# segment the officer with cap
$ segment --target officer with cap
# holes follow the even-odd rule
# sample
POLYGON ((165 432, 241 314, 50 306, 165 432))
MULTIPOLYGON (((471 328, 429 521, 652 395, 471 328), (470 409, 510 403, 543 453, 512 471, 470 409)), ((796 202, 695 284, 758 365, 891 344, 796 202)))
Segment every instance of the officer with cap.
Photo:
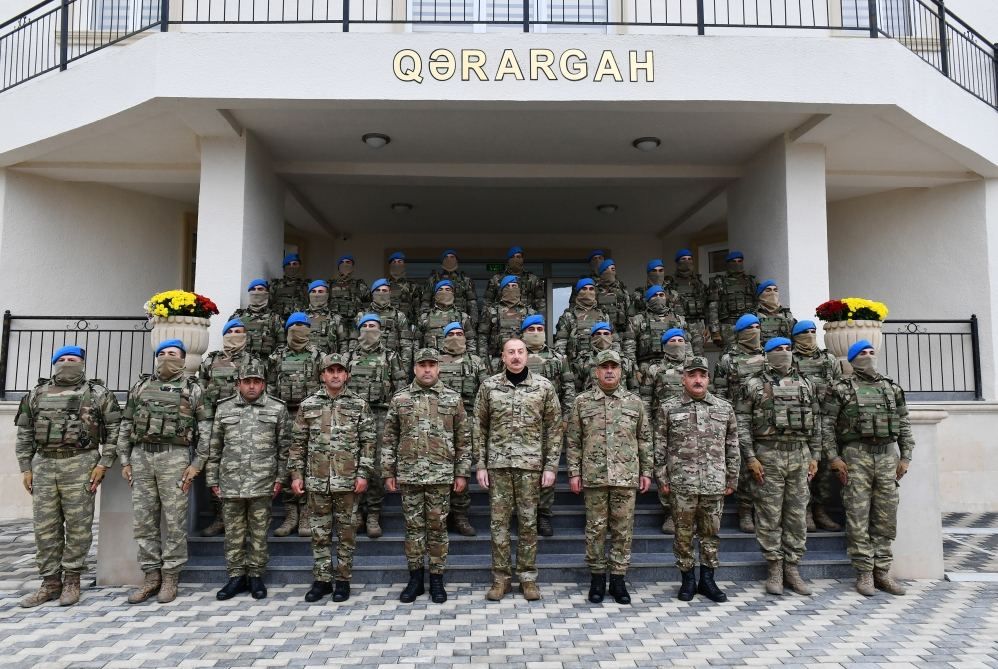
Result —
MULTIPOLYGON (((590 344, 588 352, 570 361, 570 366, 575 380, 577 394, 596 386, 596 359, 603 350, 614 350, 620 353, 620 345, 614 341, 612 325, 605 321, 595 323, 590 329, 590 344)), ((628 357, 621 355, 621 362, 622 386, 633 392, 638 392, 639 388, 637 373, 633 361, 628 357)))
POLYGON ((449 279, 443 279, 432 285, 432 306, 424 310, 419 322, 416 333, 416 341, 420 347, 440 350, 443 346, 441 341, 443 327, 452 322, 461 322, 463 333, 472 335, 467 339, 467 347, 473 353, 478 353, 474 325, 477 319, 458 308, 455 302, 456 287, 453 281, 449 279))
POLYGON ((755 315, 760 319, 761 337, 763 344, 775 337, 787 338, 791 336, 796 320, 789 308, 783 307, 780 302, 779 287, 772 279, 761 282, 756 289, 757 300, 755 315))
POLYGON ((515 277, 519 287, 522 303, 536 313, 544 313, 546 309, 546 285, 544 280, 524 268, 524 249, 520 246, 511 246, 507 253, 507 263, 503 272, 497 273, 492 276, 486 288, 484 303, 485 309, 501 300, 502 281, 509 276, 515 277))
POLYGON ((366 283, 362 278, 354 276, 355 264, 354 257, 350 254, 344 254, 337 259, 337 276, 328 280, 329 300, 329 307, 332 312, 340 315, 344 322, 350 322, 356 314, 366 308, 370 300, 370 292, 366 283))
MULTIPOLYGON (((441 268, 433 270, 427 280, 423 298, 423 313, 430 311, 434 302, 439 303, 439 298, 437 294, 441 281, 449 281, 452 295, 445 298, 445 303, 441 304, 444 308, 453 308, 466 314, 471 320, 472 328, 476 327, 480 311, 473 281, 466 273, 459 269, 459 260, 457 251, 453 249, 445 249, 441 255, 441 268)), ((431 326, 434 330, 438 330, 444 323, 459 319, 452 318, 439 325, 431 326)), ((423 344, 433 348, 439 347, 423 344)))
MULTIPOLYGON (((356 314, 355 323, 367 313, 376 314, 379 318, 381 329, 381 339, 384 347, 395 352, 398 356, 404 369, 409 369, 412 364, 412 357, 414 352, 413 329, 408 316, 400 309, 392 305, 391 298, 391 287, 388 280, 380 277, 371 284, 371 303, 368 311, 356 314)), ((358 341, 356 337, 359 333, 360 329, 355 329, 353 338, 350 345, 351 352, 356 349, 358 341)))
POLYGON ((261 359, 266 359, 283 340, 284 333, 282 317, 270 305, 271 296, 269 282, 259 278, 251 281, 248 286, 248 307, 235 310, 228 320, 239 320, 246 331, 248 340, 246 346, 249 353, 261 359))
POLYGON ((417 323, 422 310, 423 294, 423 285, 409 279, 406 274, 406 254, 400 250, 391 254, 388 259, 388 278, 390 290, 390 299, 392 306, 403 312, 411 324, 417 323))
POLYGON ((349 339, 343 319, 338 313, 334 313, 330 308, 329 295, 329 283, 323 279, 318 279, 311 282, 308 286, 308 308, 303 311, 311 324, 310 335, 310 343, 324 354, 333 352, 348 353, 349 339))
POLYGON ((293 312, 304 308, 307 303, 307 287, 310 281, 303 276, 301 260, 299 253, 289 253, 284 256, 283 263, 283 277, 271 279, 270 285, 272 308, 283 319, 293 312))
POLYGON ((726 255, 726 273, 713 277, 708 290, 708 324, 711 337, 716 345, 725 351, 733 342, 733 326, 741 315, 754 310, 756 301, 756 278, 744 271, 744 256, 741 251, 734 250, 726 255))
POLYGON ((675 273, 667 278, 664 285, 672 291, 678 294, 689 332, 690 340, 694 355, 702 356, 705 339, 707 332, 706 322, 708 313, 707 304, 707 287, 704 283, 700 274, 694 271, 693 253, 689 250, 684 248, 677 251, 674 257, 676 266, 675 273))
POLYGON ((502 343, 508 339, 518 336, 523 319, 537 312, 523 300, 520 282, 522 278, 511 274, 504 277, 498 284, 498 302, 487 302, 479 323, 478 338, 478 350, 493 370, 498 367, 502 343))

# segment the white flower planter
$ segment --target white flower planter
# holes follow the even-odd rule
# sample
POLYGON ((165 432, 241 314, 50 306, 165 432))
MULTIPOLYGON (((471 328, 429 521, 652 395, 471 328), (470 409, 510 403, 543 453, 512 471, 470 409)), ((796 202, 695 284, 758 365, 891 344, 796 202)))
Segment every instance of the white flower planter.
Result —
POLYGON ((207 351, 209 340, 208 331, 211 319, 191 316, 176 316, 162 317, 154 316, 152 319, 153 327, 150 334, 150 344, 153 352, 161 342, 171 339, 179 339, 184 342, 187 352, 185 367, 188 374, 195 374, 200 366, 202 355, 207 351))

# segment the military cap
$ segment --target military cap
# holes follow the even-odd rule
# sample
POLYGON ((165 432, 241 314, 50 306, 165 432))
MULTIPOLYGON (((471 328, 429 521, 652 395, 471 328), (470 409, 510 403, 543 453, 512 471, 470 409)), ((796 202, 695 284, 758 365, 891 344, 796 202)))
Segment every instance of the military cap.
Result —
POLYGON ((648 301, 658 293, 661 292, 665 293, 665 288, 660 285, 652 285, 647 288, 644 294, 645 300, 648 301))
POLYGON ((621 362, 620 354, 616 351, 612 349, 608 349, 600 352, 595 359, 596 366, 600 366, 607 363, 612 362, 619 366, 621 362))
POLYGON ((308 284, 308 291, 310 292, 315 289, 319 287, 323 287, 328 288, 328 282, 322 279, 317 279, 308 284))
POLYGON ((511 258, 515 255, 524 253, 523 247, 519 246, 512 246, 507 253, 507 259, 511 258))
POLYGON ((817 330, 816 324, 810 320, 802 320, 797 322, 793 328, 792 332, 792 336, 795 336, 808 330, 811 329, 817 330))
POLYGON ((670 339, 677 336, 682 337, 685 339, 687 338, 687 333, 681 328, 672 328, 662 333, 661 342, 666 343, 670 339))
POLYGON ((379 278, 372 283, 370 289, 371 293, 375 292, 378 288, 385 286, 391 286, 386 278, 379 278))
POLYGON ((337 261, 337 266, 341 264, 346 261, 354 262, 354 257, 350 254, 346 254, 339 257, 337 261))
POLYGON ((251 291, 255 288, 261 286, 266 287, 269 291, 269 284, 266 280, 261 278, 258 278, 251 281, 248 286, 247 292, 251 291))
POLYGON ((358 322, 357 327, 358 330, 361 329, 364 324, 368 322, 377 322, 380 326, 381 322, 380 318, 377 314, 371 313, 367 313, 362 316, 358 322))
POLYGON ((311 326, 311 323, 307 315, 303 312, 295 312, 290 315, 285 323, 285 331, 294 325, 302 325, 311 326))
POLYGON ((435 284, 434 292, 440 291, 439 290, 444 287, 451 287, 453 290, 453 282, 448 279, 444 279, 439 281, 435 284))
POLYGON ((339 353, 331 353, 323 356, 320 362, 321 372, 332 366, 337 365, 345 369, 349 369, 347 360, 347 356, 339 353))
POLYGON ((240 379, 257 378, 262 379, 266 379, 266 374, 263 362, 256 359, 251 359, 240 366, 238 373, 240 379))
POLYGON ((388 260, 391 262, 396 260, 400 260, 405 261, 406 257, 404 253, 400 251, 396 251, 389 256, 388 260))
POLYGON ((662 260, 657 258, 649 261, 646 265, 646 271, 650 272, 651 271, 659 267, 664 268, 664 264, 662 260))
POLYGON ((61 347, 54 352, 51 359, 52 364, 56 364, 57 359, 65 355, 73 355, 85 359, 86 355, 85 349, 75 345, 67 345, 61 347))
POLYGON ((733 328, 734 332, 739 332, 753 325, 759 325, 760 323, 759 318, 752 314, 744 314, 737 320, 733 328))
POLYGON ((688 249, 684 248, 677 251, 674 257, 674 260, 677 261, 681 258, 687 256, 692 257, 692 252, 688 249))
POLYGON ((605 251, 601 249, 594 249, 588 254, 587 260, 590 261, 596 256, 606 256, 605 251))
POLYGON ((427 361, 439 362, 439 355, 438 351, 432 348, 423 348, 418 350, 413 360, 416 363, 427 361))
POLYGON ((590 333, 591 335, 595 335, 598 331, 602 330, 606 330, 612 333, 612 327, 610 323, 605 321, 600 321, 595 323, 591 328, 590 333))
POLYGON ((300 255, 297 253, 289 253, 284 256, 282 265, 286 266, 292 262, 301 262, 300 255))
POLYGON ((460 330, 464 333, 464 326, 459 322, 455 321, 447 324, 442 329, 445 337, 451 332, 455 330, 460 330))
POLYGON ((224 335, 228 333, 232 328, 237 327, 245 327, 244 323, 238 318, 235 318, 228 321, 224 324, 222 334, 224 335))
POLYGON ((762 282, 757 286, 756 293, 757 296, 762 294, 765 289, 771 286, 777 286, 776 282, 770 279, 762 282))
POLYGON ((575 286, 576 292, 587 286, 595 286, 595 282, 589 277, 585 277, 578 280, 575 286))
POLYGON ((791 346, 792 342, 788 338, 782 337, 775 337, 770 339, 765 343, 764 347, 764 351, 768 353, 768 352, 772 351, 780 346, 791 346))
POLYGON ((736 259, 740 259, 744 260, 744 254, 740 251, 735 250, 728 253, 725 258, 726 261, 731 261, 736 259))
POLYGON ((187 350, 182 340, 178 339, 169 339, 161 342, 155 349, 155 355, 157 355, 166 348, 177 348, 186 355, 187 350))
POLYGON ((504 288, 510 284, 514 283, 519 284, 519 278, 514 275, 506 275, 500 282, 500 289, 504 288))
POLYGON ((532 314, 523 319, 521 324, 520 331, 522 332, 532 325, 538 325, 545 326, 545 321, 544 316, 540 314, 532 314))
POLYGON ((607 270, 610 266, 615 266, 615 263, 613 259, 607 258, 599 265, 598 272, 601 274, 607 270))
POLYGON ((688 360, 684 366, 684 371, 698 370, 709 371, 708 361, 707 361, 706 357, 700 356, 696 356, 688 359, 688 360))
POLYGON ((874 349, 873 345, 867 340, 861 339, 848 348, 847 359, 850 362, 864 350, 869 349, 874 349))

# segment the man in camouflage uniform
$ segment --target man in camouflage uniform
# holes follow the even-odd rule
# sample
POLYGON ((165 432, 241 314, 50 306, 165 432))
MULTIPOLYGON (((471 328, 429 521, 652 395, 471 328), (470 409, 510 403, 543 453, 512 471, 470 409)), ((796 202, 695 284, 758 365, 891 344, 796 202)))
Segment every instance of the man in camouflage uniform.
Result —
POLYGON ((450 279, 444 279, 434 284, 432 292, 433 298, 432 307, 425 309, 419 320, 416 336, 416 341, 420 347, 441 349, 442 328, 450 322, 461 322, 463 332, 473 334, 467 341, 468 348, 473 353, 478 354, 474 325, 477 321, 477 313, 474 318, 459 308, 455 302, 455 285, 450 279))
MULTIPOLYGON (((613 332, 611 324, 607 322, 597 322, 590 329, 590 343, 589 351, 585 354, 570 361, 570 365, 575 381, 577 394, 596 386, 596 359, 603 350, 614 350, 620 353, 620 347, 613 339, 613 332)), ((621 365, 622 383, 626 389, 636 393, 639 389, 638 376, 634 364, 631 359, 625 356, 621 356, 621 365)))
POLYGON ((331 312, 339 314, 345 323, 352 321, 357 313, 367 308, 370 298, 368 287, 364 280, 353 275, 355 264, 353 255, 347 254, 337 258, 337 276, 328 280, 329 300, 329 307, 331 312))
POLYGON ((789 308, 781 306, 778 285, 772 280, 765 280, 759 284, 756 290, 757 302, 754 313, 760 319, 761 339, 763 344, 775 337, 790 338, 796 320, 789 308))
MULTIPOLYGON (((792 333, 794 359, 801 374, 812 382, 822 410, 829 390, 842 376, 841 363, 835 356, 823 349, 819 349, 817 343, 816 324, 808 319, 795 323, 792 333)), ((822 455, 818 464, 818 470, 810 483, 811 500, 806 517, 809 532, 819 528, 828 531, 839 531, 843 528, 829 516, 828 509, 836 501, 837 493, 833 474, 828 468, 828 460, 822 455)))
MULTIPOLYGON (((289 412, 296 412, 302 401, 318 389, 322 353, 311 342, 311 324, 304 312, 296 312, 291 314, 285 324, 287 344, 279 347, 268 359, 266 378, 268 395, 285 403, 289 412)), ((309 536, 310 527, 305 502, 301 497, 295 495, 288 489, 284 493, 285 520, 274 532, 274 536, 283 537, 290 535, 296 528, 300 536, 309 536)), ((289 486, 289 481, 284 480, 282 485, 289 486)))
POLYGON ((423 293, 423 285, 407 278, 406 273, 406 257, 403 252, 398 251, 391 254, 388 259, 388 275, 390 287, 391 304, 405 314, 411 324, 416 324, 422 311, 423 293))
POLYGON ((617 331, 623 333, 629 330, 628 319, 634 313, 631 303, 631 297, 622 281, 616 278, 616 268, 614 260, 608 258, 601 263, 598 270, 599 276, 595 282, 597 303, 607 314, 607 321, 611 323, 617 331))
POLYGON ((524 301, 521 296, 520 278, 513 275, 508 275, 499 282, 499 301, 486 302, 478 327, 478 350, 494 371, 498 371, 499 360, 503 341, 518 336, 523 319, 537 312, 524 301))
POLYGON ((704 283, 700 274, 695 272, 692 252, 687 249, 680 249, 675 255, 676 269, 675 274, 666 279, 665 286, 678 294, 689 332, 690 340, 694 355, 702 356, 705 343, 704 339, 707 331, 706 322, 708 312, 707 305, 707 287, 704 283))
MULTIPOLYGON (((481 384, 489 375, 488 366, 480 357, 467 351, 467 340, 461 322, 452 322, 444 327, 439 362, 439 374, 441 382, 461 395, 466 413, 472 415, 475 397, 481 384)), ((461 492, 452 491, 450 499, 450 513, 448 521, 451 528, 464 536, 474 536, 478 533, 470 523, 469 516, 471 501, 470 493, 467 487, 461 492)))
MULTIPOLYGON (((646 310, 633 316, 630 320, 636 350, 635 355, 641 376, 646 373, 650 365, 661 358, 663 354, 662 333, 674 329, 686 330, 687 325, 684 317, 675 311, 663 286, 654 285, 648 288, 645 294, 647 306, 646 310)), ((687 353, 693 353, 691 347, 687 353)))
POLYGON ((766 592, 782 596, 785 584, 798 594, 810 596, 811 590, 797 569, 805 551, 806 533, 805 514, 809 496, 808 483, 815 474, 821 447, 821 430, 818 399, 811 382, 801 375, 794 365, 790 339, 776 336, 765 344, 766 362, 764 371, 748 380, 735 400, 742 457, 755 482, 756 536, 768 566, 766 592))
MULTIPOLYGON (((557 323, 554 345, 556 351, 570 360, 581 359, 591 352, 592 340, 591 330, 594 325, 601 322, 611 323, 606 311, 598 305, 595 282, 590 278, 583 278, 576 281, 574 298, 557 323)), ((622 344, 619 331, 614 331, 614 342, 619 348, 622 344)))
POLYGON ((256 359, 243 365, 239 370, 238 392, 216 405, 209 444, 199 442, 195 467, 206 468, 206 482, 215 497, 222 500, 226 526, 225 553, 228 581, 217 593, 217 599, 226 600, 248 590, 254 599, 265 599, 267 592, 263 579, 268 561, 268 532, 270 524, 272 499, 279 495, 286 477, 286 466, 291 436, 290 417, 285 403, 267 394, 264 365, 256 359))
POLYGON ((895 595, 905 595, 905 589, 889 575, 893 557, 891 547, 896 531, 900 481, 907 472, 915 446, 903 390, 891 380, 876 371, 876 353, 869 341, 861 340, 850 346, 847 357, 855 372, 836 383, 827 394, 822 418, 824 450, 831 470, 838 476, 843 487, 848 553, 857 572, 856 590, 868 597, 880 589, 895 595))
POLYGON ((444 603, 447 597, 443 581, 449 546, 447 522, 451 492, 465 492, 471 466, 471 425, 460 394, 448 388, 439 380, 439 354, 433 349, 421 349, 415 357, 414 381, 392 397, 385 424, 381 471, 385 486, 391 493, 401 489, 405 531, 405 551, 410 578, 400 597, 402 603, 411 603, 424 592, 425 560, 429 558, 431 599, 435 603, 444 603))
POLYGON ((347 387, 350 376, 346 356, 335 353, 323 356, 321 377, 322 387, 303 401, 294 419, 288 461, 288 470, 293 492, 298 495, 307 494, 311 524, 314 582, 305 596, 306 602, 315 602, 332 592, 334 601, 341 602, 349 598, 353 559, 356 543, 354 517, 355 498, 365 491, 372 476, 376 476, 374 465, 376 434, 374 419, 367 402, 347 387), (337 533, 337 558, 335 588, 332 583, 331 536, 334 519, 337 533))
POLYGON ((655 430, 655 467, 660 492, 670 495, 675 525, 674 553, 683 579, 677 598, 689 602, 697 591, 716 602, 726 601, 726 596, 714 582, 714 572, 718 565, 719 532, 724 496, 734 493, 740 461, 736 415, 731 405, 708 391, 708 366, 705 358, 693 357, 686 364, 683 379, 684 392, 663 404, 659 410, 655 430), (694 572, 693 537, 695 532, 700 538, 700 578, 697 584, 694 572))
MULTIPOLYGON (((359 319, 358 327, 359 331, 357 348, 350 355, 348 367, 350 374, 351 390, 368 402, 373 413, 376 427, 376 449, 373 455, 374 473, 380 472, 383 429, 389 402, 393 394, 406 385, 407 376, 396 353, 386 348, 383 343, 380 319, 377 314, 369 313, 359 319)), ((380 518, 385 491, 380 476, 375 476, 370 482, 368 490, 359 501, 365 508, 366 518, 366 531, 369 538, 378 538, 383 535, 380 518)))
POLYGON ((323 355, 334 352, 344 353, 348 352, 349 340, 343 318, 337 313, 333 312, 329 306, 329 288, 327 280, 318 279, 310 283, 308 287, 308 307, 304 312, 311 324, 310 341, 323 355))
POLYGON ((298 253, 288 253, 283 260, 283 277, 271 279, 270 285, 272 309, 284 319, 293 312, 303 309, 307 303, 307 287, 310 281, 302 276, 301 260, 298 253))
MULTIPOLYGON (((742 393, 742 388, 749 378, 763 370, 765 360, 760 340, 761 332, 758 318, 751 314, 746 314, 737 320, 733 328, 733 334, 735 341, 722 355, 715 366, 714 385, 718 396, 734 403, 742 393)), ((743 459, 738 484, 738 505, 739 527, 742 532, 755 533, 753 517, 753 486, 750 475, 745 467, 746 463, 743 459)))
POLYGON ((646 265, 646 285, 642 288, 637 287, 633 290, 631 298, 632 310, 635 314, 645 311, 647 307, 647 299, 645 294, 653 287, 662 287, 667 297, 669 309, 681 315, 684 314, 678 293, 666 284, 667 279, 664 266, 664 262, 657 258, 649 261, 646 265))
MULTIPOLYGON (((459 264, 457 253, 454 249, 445 249, 441 255, 441 269, 433 270, 427 280, 423 294, 422 313, 430 312, 432 302, 445 309, 453 308, 457 311, 465 313, 471 320, 471 329, 466 329, 466 332, 474 332, 478 322, 479 308, 473 280, 464 272, 458 268, 459 264), (452 296, 448 298, 446 302, 441 301, 438 293, 440 282, 445 280, 450 282, 452 296)), ((443 324, 430 327, 437 332, 443 324)), ((439 348, 423 343, 424 347, 439 348)), ((459 319, 452 318, 444 323, 459 319)))
POLYGON ((248 286, 248 308, 235 310, 228 320, 239 320, 246 329, 248 341, 245 348, 249 353, 261 359, 266 359, 279 344, 283 343, 283 318, 270 307, 270 298, 269 285, 264 279, 253 279, 248 286))
POLYGON ((650 422, 639 397, 621 387, 621 357, 615 350, 602 350, 597 357, 597 386, 579 395, 570 411, 566 433, 568 475, 571 492, 584 494, 586 513, 586 560, 591 572, 589 602, 603 602, 607 587, 605 541, 608 529, 611 539, 609 556, 610 576, 610 593, 618 604, 630 604, 630 597, 623 580, 630 565, 636 493, 650 490, 653 473, 653 446, 650 422))
POLYGON ((740 316, 753 310, 756 302, 756 277, 744 272, 744 255, 739 251, 732 251, 726 255, 726 272, 711 279, 707 297, 708 311, 708 325, 711 338, 718 347, 725 350, 734 343, 733 326, 740 316))
POLYGON ((132 488, 132 501, 134 512, 134 535, 138 548, 138 561, 145 575, 143 584, 127 596, 130 604, 142 603, 158 592, 157 600, 162 604, 175 600, 179 575, 187 560, 187 536, 188 490, 200 470, 196 463, 191 464, 191 447, 200 439, 210 439, 212 409, 205 403, 203 391, 194 378, 185 375, 186 347, 180 339, 162 341, 156 348, 154 376, 144 375, 131 387, 123 414, 117 442, 117 454, 122 464, 122 474, 132 488))
MULTIPOLYGON (((355 323, 367 313, 372 313, 379 316, 381 327, 381 340, 384 347, 396 353, 405 371, 411 368, 414 350, 413 333, 411 322, 406 314, 400 309, 391 304, 391 288, 387 279, 380 278, 372 283, 370 311, 356 314, 354 321, 355 323)), ((354 336, 350 342, 350 352, 354 351, 357 347, 359 330, 354 329, 354 336)))
POLYGON ((555 389, 547 378, 533 374, 527 367, 527 348, 522 340, 512 339, 504 343, 502 354, 503 371, 485 380, 479 389, 475 402, 473 430, 478 484, 490 492, 493 583, 486 596, 489 600, 498 601, 511 590, 510 520, 515 510, 519 532, 516 570, 524 598, 530 601, 539 600, 541 595, 536 584, 537 508, 540 487, 548 488, 554 485, 562 448, 563 431, 561 409, 555 389))
POLYGON ((21 600, 20 605, 27 609, 58 598, 62 607, 78 603, 80 595, 80 578, 92 540, 95 493, 106 472, 113 464, 121 414, 115 395, 98 381, 86 379, 84 349, 71 345, 59 348, 52 356, 52 380, 42 379, 21 401, 15 419, 17 433, 15 450, 24 487, 31 496, 36 549, 36 561, 42 580, 40 589, 21 600))
POLYGON ((524 249, 519 246, 512 246, 507 253, 507 263, 504 271, 493 275, 486 288, 484 303, 485 309, 501 300, 502 281, 509 276, 514 276, 519 287, 522 304, 537 313, 544 313, 546 309, 546 288, 545 281, 536 275, 524 269, 524 249))

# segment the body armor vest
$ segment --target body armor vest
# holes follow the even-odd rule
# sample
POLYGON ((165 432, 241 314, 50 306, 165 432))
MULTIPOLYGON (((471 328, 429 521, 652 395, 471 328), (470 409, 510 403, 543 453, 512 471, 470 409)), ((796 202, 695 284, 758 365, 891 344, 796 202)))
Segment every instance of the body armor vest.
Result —
POLYGON ((134 403, 133 434, 136 442, 184 445, 190 444, 193 434, 194 419, 191 398, 191 387, 194 382, 189 379, 165 383, 150 377, 139 389, 134 403))
POLYGON ((558 360, 548 352, 548 356, 544 356, 545 350, 536 353, 528 351, 527 363, 526 366, 532 374, 543 376, 549 380, 553 385, 558 397, 562 398, 562 379, 558 369, 558 360))
POLYGON ((617 329, 617 325, 621 323, 627 317, 627 313, 622 313, 622 307, 619 302, 619 294, 612 288, 604 288, 597 286, 597 305, 607 313, 611 324, 617 329))
POLYGON ((449 362, 439 361, 439 379, 450 389, 460 393, 466 408, 472 408, 477 391, 478 379, 471 359, 469 354, 466 354, 449 362))
POLYGON ((235 394, 235 390, 239 365, 249 360, 248 356, 244 355, 234 360, 220 356, 214 356, 208 371, 209 378, 204 390, 204 399, 206 406, 214 408, 220 400, 235 394))
POLYGON ((271 327, 273 315, 271 311, 254 312, 248 310, 239 317, 244 324, 247 334, 246 350, 258 357, 265 358, 272 353, 277 344, 271 327))
MULTIPOLYGON (((508 307, 500 303, 491 308, 490 318, 493 318, 493 326, 488 344, 489 348, 488 355, 499 355, 501 344, 506 340, 520 335, 520 326, 530 311, 524 305, 519 304, 508 307)), ((484 352, 479 352, 484 356, 484 352)))
POLYGON ((753 434, 759 438, 781 441, 799 441, 808 439, 813 429, 816 418, 813 411, 811 393, 798 376, 787 377, 783 382, 790 381, 789 385, 775 385, 767 373, 763 385, 763 397, 761 402, 757 401, 753 404, 752 423, 753 434))
POLYGON ((368 401, 372 408, 384 408, 392 396, 392 384, 387 351, 383 348, 379 350, 366 353, 358 353, 357 357, 351 362, 349 387, 357 394, 368 401), (377 357, 378 365, 360 364, 377 357))
POLYGON ((756 301, 754 290, 750 276, 744 273, 726 273, 721 278, 718 306, 718 319, 723 320, 734 320, 746 313, 754 310, 756 301))
MULTIPOLYGON (((442 330, 443 327, 452 322, 462 322, 461 311, 456 308, 450 308, 446 310, 442 310, 438 308, 434 308, 428 312, 427 316, 425 332, 423 338, 422 347, 428 347, 435 348, 439 350, 442 348, 441 344, 444 336, 442 330)), ((466 336, 470 337, 470 333, 466 332, 466 336)))
MULTIPOLYGON (((573 333, 573 340, 568 343, 568 357, 571 359, 578 358, 586 355, 592 350, 591 333, 591 328, 596 323, 604 320, 604 314, 599 313, 598 309, 590 309, 580 316, 577 310, 572 312, 575 319, 575 325, 573 333)), ((614 339, 617 338, 615 327, 614 339)))
POLYGON ((814 385, 815 391, 819 399, 823 399, 827 392, 832 379, 832 363, 826 355, 822 354, 818 357, 802 356, 795 354, 794 358, 797 363, 800 373, 810 381, 814 385))
POLYGON ((695 274, 685 278, 675 274, 671 286, 679 295, 687 321, 705 320, 706 316, 705 311, 705 290, 695 274))
POLYGON ((309 350, 306 349, 300 352, 292 352, 288 350, 285 357, 280 360, 276 383, 277 397, 293 408, 319 387, 318 374, 318 362, 309 350))
POLYGON ((273 310, 285 317, 301 307, 307 291, 307 283, 301 278, 282 278, 271 282, 271 303, 273 310))
POLYGON ((791 338, 792 321, 787 316, 785 310, 781 310, 775 313, 768 313, 764 311, 757 311, 755 316, 759 317, 761 333, 761 341, 764 342, 775 337, 782 337, 791 338))
POLYGON ((307 311, 306 313, 312 325, 309 334, 309 343, 324 354, 336 352, 340 344, 338 340, 338 335, 335 331, 333 314, 327 310, 320 311, 307 311), (332 341, 329 339, 332 334, 332 341))
POLYGON ((361 306, 355 295, 355 283, 352 278, 338 279, 340 278, 329 281, 329 300, 328 304, 330 311, 338 314, 345 319, 354 317, 361 306))
MULTIPOLYGON (((647 312, 640 318, 641 329, 638 334, 637 349, 637 357, 639 362, 661 358, 665 350, 661 338, 663 333, 673 328, 686 329, 686 324, 683 318, 673 313, 655 314, 647 312)), ((691 352, 691 346, 687 342, 687 349, 691 352)))
POLYGON ((729 378, 729 393, 731 398, 735 398, 737 390, 743 387, 749 378, 762 371, 765 367, 765 355, 761 353, 739 353, 731 357, 731 375, 729 378))
POLYGON ((660 380, 664 388, 656 399, 659 403, 663 403, 673 397, 677 396, 683 392, 683 384, 682 377, 684 366, 684 362, 677 365, 662 361, 662 366, 658 371, 656 377, 656 388, 660 380))
POLYGON ((36 396, 34 411, 34 441, 39 448, 65 447, 69 446, 85 449, 96 446, 101 440, 101 427, 90 420, 84 422, 84 416, 92 416, 93 392, 90 382, 84 382, 82 386, 74 391, 64 387, 64 392, 55 393, 40 393, 36 396))
POLYGON ((852 422, 851 431, 865 441, 871 441, 881 444, 890 443, 897 440, 900 434, 900 417, 896 397, 890 384, 886 379, 881 379, 874 383, 859 383, 854 376, 849 381, 856 395, 857 409, 855 418, 852 422))
POLYGON ((370 313, 376 313, 379 317, 381 321, 381 338, 384 346, 389 349, 397 352, 401 352, 401 334, 399 328, 399 316, 401 312, 397 309, 393 307, 388 307, 384 311, 374 310, 370 313))

